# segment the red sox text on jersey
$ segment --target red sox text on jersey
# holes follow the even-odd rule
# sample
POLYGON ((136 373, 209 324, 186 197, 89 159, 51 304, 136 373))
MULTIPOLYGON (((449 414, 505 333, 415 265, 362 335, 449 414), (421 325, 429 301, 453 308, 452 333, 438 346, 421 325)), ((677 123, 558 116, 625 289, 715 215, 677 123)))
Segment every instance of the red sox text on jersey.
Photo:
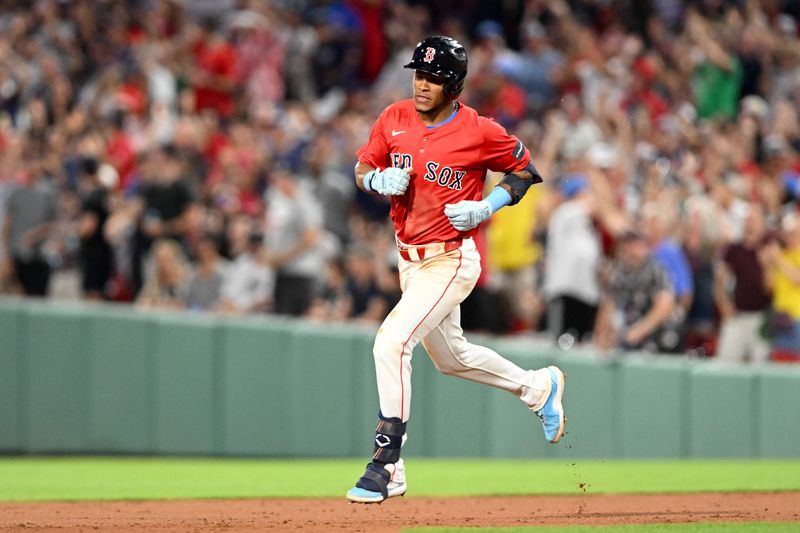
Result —
MULTIPOLYGON (((462 181, 467 172, 456 170, 448 166, 443 166, 439 163, 435 161, 428 161, 425 166, 426 170, 423 179, 437 184, 440 186, 458 190, 462 190, 462 181)), ((393 167, 402 168, 414 168, 412 154, 391 153, 390 155, 393 167)))

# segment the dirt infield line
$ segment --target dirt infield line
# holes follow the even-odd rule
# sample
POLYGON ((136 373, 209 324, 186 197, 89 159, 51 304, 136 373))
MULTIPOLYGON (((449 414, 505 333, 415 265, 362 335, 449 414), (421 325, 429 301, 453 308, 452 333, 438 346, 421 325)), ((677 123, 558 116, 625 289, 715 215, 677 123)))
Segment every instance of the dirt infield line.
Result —
POLYGON ((709 522, 797 521, 800 529, 800 492, 777 492, 773 493, 708 493, 632 495, 536 496, 433 498, 415 497, 396 498, 379 505, 348 504, 344 499, 289 499, 51 502, 39 503, 0 503, 0 530, 25 531, 141 531, 284 531, 323 532, 334 531, 395 532, 407 527, 454 526, 609 525, 622 524, 709 522))

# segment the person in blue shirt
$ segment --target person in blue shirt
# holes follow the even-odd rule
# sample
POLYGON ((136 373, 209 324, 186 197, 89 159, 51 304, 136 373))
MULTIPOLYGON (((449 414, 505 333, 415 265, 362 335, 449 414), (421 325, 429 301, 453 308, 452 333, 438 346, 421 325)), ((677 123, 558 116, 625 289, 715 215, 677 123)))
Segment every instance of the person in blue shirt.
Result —
POLYGON ((526 92, 528 109, 532 112, 539 112, 552 103, 557 94, 557 84, 562 76, 561 71, 565 61, 564 55, 551 46, 545 29, 537 20, 524 24, 521 31, 522 49, 519 54, 499 57, 495 66, 526 92))
POLYGON ((668 352, 682 352, 685 339, 685 329, 687 313, 691 306, 694 293, 694 282, 691 267, 687 257, 681 246, 672 236, 672 222, 675 218, 671 209, 665 205, 650 203, 644 205, 641 210, 641 221, 644 234, 651 251, 651 256, 667 273, 675 295, 675 304, 672 315, 665 326, 674 334, 663 337, 668 340, 659 348, 668 352))

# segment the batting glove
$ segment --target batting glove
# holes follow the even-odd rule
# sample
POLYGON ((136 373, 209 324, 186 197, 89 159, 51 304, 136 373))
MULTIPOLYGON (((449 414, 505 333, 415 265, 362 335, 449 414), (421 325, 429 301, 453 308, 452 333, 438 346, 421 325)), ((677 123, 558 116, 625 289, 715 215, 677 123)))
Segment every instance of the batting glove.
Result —
POLYGON ((411 169, 392 167, 382 170, 378 169, 368 172, 364 179, 364 186, 368 191, 372 191, 384 195, 401 195, 406 192, 410 179, 410 175, 411 169))
POLYGON ((492 207, 486 200, 478 201, 466 201, 461 201, 456 204, 446 204, 444 212, 455 229, 462 231, 467 231, 476 227, 490 217, 492 213, 492 207))

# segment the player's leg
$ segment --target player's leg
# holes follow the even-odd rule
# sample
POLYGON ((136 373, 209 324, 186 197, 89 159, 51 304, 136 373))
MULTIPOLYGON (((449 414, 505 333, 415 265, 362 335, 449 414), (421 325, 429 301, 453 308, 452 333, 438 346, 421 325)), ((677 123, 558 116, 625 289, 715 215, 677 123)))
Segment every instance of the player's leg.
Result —
POLYGON ((505 390, 520 398, 530 407, 539 406, 548 391, 547 380, 530 370, 526 371, 489 348, 469 343, 464 337, 460 324, 460 308, 456 307, 422 342, 437 369, 443 374, 459 377, 505 390))
POLYGON ((558 367, 548 367, 534 371, 521 368, 489 348, 469 343, 464 337, 460 322, 460 310, 457 306, 422 342, 437 369, 442 373, 459 377, 505 390, 515 395, 541 417, 546 438, 551 442, 557 442, 563 434, 565 419, 561 402, 564 386, 564 375, 558 367))
POLYGON ((459 249, 422 263, 401 262, 401 285, 403 292, 401 299, 379 328, 373 348, 381 412, 386 417, 398 418, 403 422, 408 420, 410 410, 411 388, 411 359, 413 348, 435 328, 463 301, 473 288, 480 273, 479 256, 459 249))
MULTIPOLYGON (((479 258, 476 253, 465 254, 459 249, 422 262, 401 261, 400 268, 402 295, 401 299, 379 328, 373 348, 380 404, 380 419, 376 432, 374 453, 365 473, 347 495, 349 500, 366 503, 379 502, 393 495, 390 491, 398 474, 404 480, 403 464, 400 458, 400 450, 410 412, 411 392, 411 359, 413 348, 439 324, 472 290, 480 272, 479 258)), ((404 481, 401 486, 395 489, 397 495, 406 489, 404 481)))

